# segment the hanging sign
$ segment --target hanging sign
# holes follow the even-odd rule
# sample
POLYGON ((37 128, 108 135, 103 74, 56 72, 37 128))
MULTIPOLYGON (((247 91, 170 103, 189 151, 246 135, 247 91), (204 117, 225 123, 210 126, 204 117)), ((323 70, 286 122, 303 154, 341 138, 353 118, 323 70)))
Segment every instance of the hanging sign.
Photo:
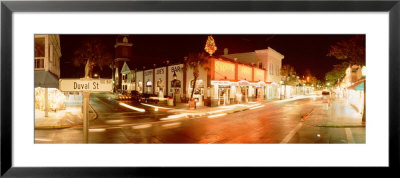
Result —
POLYGON ((211 85, 230 85, 231 82, 229 81, 216 81, 212 80, 211 83, 211 85))
POLYGON ((238 81, 238 85, 241 86, 248 86, 251 84, 249 82, 245 80, 240 80, 242 81, 238 81))

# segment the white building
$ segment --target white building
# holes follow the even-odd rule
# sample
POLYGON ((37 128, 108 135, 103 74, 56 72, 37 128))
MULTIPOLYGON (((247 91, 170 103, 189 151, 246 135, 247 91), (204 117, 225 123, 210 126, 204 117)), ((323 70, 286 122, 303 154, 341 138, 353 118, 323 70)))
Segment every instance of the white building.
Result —
POLYGON ((49 111, 55 111, 65 108, 65 97, 62 92, 58 91, 59 86, 60 70, 60 59, 61 55, 60 40, 59 35, 35 35, 34 44, 34 76, 35 98, 35 110, 41 111, 45 111, 45 116, 47 117, 49 111))
POLYGON ((337 91, 339 95, 339 97, 345 97, 350 105, 352 105, 354 109, 361 113, 363 111, 364 103, 364 82, 365 80, 362 75, 362 67, 358 65, 352 65, 350 68, 350 66, 346 69, 346 73, 345 76, 340 84, 340 88, 339 92, 337 91))
MULTIPOLYGON (((253 52, 240 53, 228 54, 228 49, 224 50, 225 55, 224 53, 223 57, 245 64, 252 65, 262 69, 266 69, 266 82, 267 86, 265 89, 264 94, 267 99, 275 99, 279 98, 280 94, 280 83, 281 79, 280 70, 282 66, 282 60, 284 56, 275 50, 270 47, 266 49, 256 50, 253 52)), ((238 71, 242 71, 240 68, 238 71)))

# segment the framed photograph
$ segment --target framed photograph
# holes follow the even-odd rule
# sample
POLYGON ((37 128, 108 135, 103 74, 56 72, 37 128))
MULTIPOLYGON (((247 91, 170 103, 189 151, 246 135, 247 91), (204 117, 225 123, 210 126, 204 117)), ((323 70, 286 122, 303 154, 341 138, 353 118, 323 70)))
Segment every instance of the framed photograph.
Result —
POLYGON ((115 1, 1 1, 1 177, 122 177, 202 175, 206 176, 217 173, 246 173, 251 167, 251 173, 282 173, 283 169, 308 168, 313 167, 336 175, 343 174, 339 168, 344 168, 352 175, 366 175, 375 170, 395 172, 399 167, 399 123, 398 104, 400 91, 398 87, 400 1, 389 1, 115 1))

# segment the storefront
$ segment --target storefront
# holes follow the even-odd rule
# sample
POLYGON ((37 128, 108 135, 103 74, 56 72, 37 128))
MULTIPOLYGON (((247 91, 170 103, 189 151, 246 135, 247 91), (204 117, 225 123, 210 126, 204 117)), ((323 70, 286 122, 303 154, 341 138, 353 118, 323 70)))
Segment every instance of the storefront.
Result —
POLYGON ((153 94, 153 69, 149 69, 151 70, 145 70, 144 73, 144 80, 145 84, 144 93, 149 94, 153 94))
POLYGON ((146 83, 145 87, 146 85, 145 93, 148 94, 152 94, 153 83, 152 82, 149 78, 146 82, 146 83))
POLYGON ((237 82, 238 83, 237 90, 239 93, 238 97, 237 95, 237 100, 241 102, 239 103, 247 103, 249 98, 250 86, 250 82, 249 82, 245 80, 242 80, 237 82))
POLYGON ((49 111, 56 111, 65 109, 66 105, 66 96, 61 91, 56 88, 44 88, 39 87, 35 88, 35 109, 42 111, 46 111, 46 101, 47 99, 48 107, 49 111), (47 93, 47 98, 46 96, 47 93))
POLYGON ((155 93, 158 97, 163 98, 164 98, 164 95, 166 95, 166 67, 155 68, 155 77, 154 77, 156 82, 155 91, 155 93))
POLYGON ((182 86, 183 80, 183 74, 184 76, 183 68, 183 64, 176 64, 178 65, 174 65, 168 66, 168 96, 172 97, 174 98, 176 102, 180 103, 183 93, 183 84, 182 86))
POLYGON ((261 81, 256 83, 251 83, 252 91, 253 91, 252 96, 252 98, 258 101, 263 100, 264 98, 264 94, 265 86, 266 86, 265 82, 261 81))
POLYGON ((35 93, 34 94, 35 106, 35 110, 41 111, 45 111, 45 116, 47 116, 48 112, 51 111, 56 111, 65 109, 66 105, 65 104, 66 98, 64 94, 59 90, 58 89, 59 81, 57 77, 53 74, 47 71, 35 71, 34 76, 35 74, 34 89, 35 93))
POLYGON ((141 93, 145 92, 143 90, 144 85, 143 84, 143 71, 137 71, 136 74, 136 89, 134 89, 140 93, 141 93))
POLYGON ((177 102, 181 102, 181 81, 177 79, 176 73, 174 76, 173 74, 173 78, 174 78, 171 82, 171 87, 170 92, 171 90, 171 95, 174 101, 174 105, 176 105, 177 102))
POLYGON ((231 86, 231 82, 229 81, 211 81, 211 88, 213 89, 213 93, 210 95, 214 96, 211 98, 213 99, 212 106, 217 106, 230 104, 231 86))
POLYGON ((155 93, 158 97, 163 98, 164 98, 164 82, 160 77, 159 80, 157 80, 156 84, 155 93))
POLYGON ((205 83, 201 78, 200 80, 196 80, 196 83, 194 93, 193 90, 194 80, 191 80, 190 85, 188 87, 188 92, 189 98, 193 91, 193 97, 196 103, 196 106, 202 106, 204 105, 205 91, 205 87, 204 83, 205 83))

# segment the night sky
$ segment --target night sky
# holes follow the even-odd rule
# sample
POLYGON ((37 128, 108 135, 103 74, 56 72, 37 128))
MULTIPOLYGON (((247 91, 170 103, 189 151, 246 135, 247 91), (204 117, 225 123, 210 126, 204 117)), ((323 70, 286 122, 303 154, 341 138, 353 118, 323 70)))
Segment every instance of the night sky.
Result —
MULTIPOLYGON (((281 63, 293 65, 297 73, 301 74, 307 69, 320 80, 324 80, 325 73, 331 70, 334 64, 341 63, 335 58, 326 56, 331 45, 339 41, 350 39, 354 35, 217 35, 212 34, 218 49, 213 56, 218 56, 223 54, 224 48, 229 48, 229 54, 233 53, 254 52, 254 50, 263 49, 270 47, 274 49, 285 56, 281 63)), ((208 34, 206 35, 130 35, 133 45, 132 49, 133 59, 129 67, 132 69, 142 69, 145 65, 147 69, 154 65, 161 66, 164 61, 168 60, 172 63, 177 63, 183 61, 183 57, 192 52, 204 52, 204 48, 208 34)), ((81 43, 86 40, 88 36, 94 36, 92 35, 60 35, 61 48, 62 52, 61 63, 61 78, 74 78, 83 73, 84 68, 77 68, 72 65, 72 55, 74 50, 81 43)), ((111 53, 114 53, 114 46, 117 35, 95 35, 101 39, 111 53)), ((111 69, 107 69, 100 75, 104 78, 111 78, 111 69)))

